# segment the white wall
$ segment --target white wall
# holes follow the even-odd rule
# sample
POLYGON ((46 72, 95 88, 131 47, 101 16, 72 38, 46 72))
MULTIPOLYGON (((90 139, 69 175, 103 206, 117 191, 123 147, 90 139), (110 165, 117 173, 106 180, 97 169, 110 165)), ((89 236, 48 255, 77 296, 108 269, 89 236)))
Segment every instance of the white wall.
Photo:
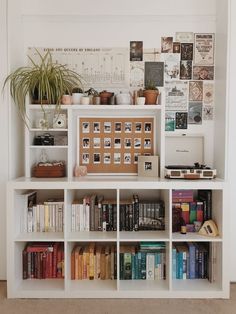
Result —
MULTIPOLYGON (((160 47, 160 36, 174 34, 175 31, 214 32, 215 28, 216 0, 180 0, 176 1, 170 0, 102 0, 98 1, 92 0, 4 0, 0 0, 1 28, 1 33, 7 30, 2 26, 6 17, 3 4, 9 3, 9 49, 10 69, 14 69, 24 61, 24 52, 28 46, 116 46, 126 46, 130 39, 135 40, 143 40, 146 47, 160 47), (173 10, 173 2, 175 5, 173 10), (176 15, 174 19, 172 15, 176 15)), ((21 175, 23 170, 23 137, 22 126, 14 107, 11 107, 10 113, 11 117, 11 126, 9 136, 9 141, 3 140, 1 147, 5 148, 4 153, 1 152, 0 174, 2 174, 0 184, 0 197, 4 197, 3 185, 8 175, 7 167, 3 166, 2 161, 10 157, 10 178, 21 175), (10 145, 8 156, 8 141, 10 145)), ((4 215, 5 204, 1 201, 0 206, 0 253, 5 246, 4 229, 5 224, 4 215)), ((7 103, 4 107, 0 106, 0 117, 7 134, 7 103)), ((0 279, 4 278, 5 270, 4 258, 5 254, 0 254, 0 279)), ((6 56, 0 59, 1 65, 1 74, 6 75, 6 56), (4 65, 5 73, 2 69, 4 65)), ((4 44, 0 46, 2 57, 6 52, 6 38, 1 35, 4 44)), ((232 87, 230 111, 235 114, 234 96, 232 87)), ((231 134, 230 139, 231 143, 235 143, 232 114, 231 119, 231 134)), ((235 151, 231 146, 230 151, 230 165, 233 165, 233 159, 235 151)), ((236 65, 233 57, 236 53, 236 42, 231 42, 234 47, 234 53, 232 53, 232 64, 236 65)), ((236 4, 233 3, 231 13, 236 15, 236 4)), ((232 276, 236 279, 236 270, 232 269, 232 276)), ((231 182, 236 186, 232 171, 231 182)), ((233 80, 236 73, 231 70, 231 76, 233 80)), ((236 264, 236 252, 233 262, 236 264)), ((233 21, 235 27, 236 21, 233 21)))

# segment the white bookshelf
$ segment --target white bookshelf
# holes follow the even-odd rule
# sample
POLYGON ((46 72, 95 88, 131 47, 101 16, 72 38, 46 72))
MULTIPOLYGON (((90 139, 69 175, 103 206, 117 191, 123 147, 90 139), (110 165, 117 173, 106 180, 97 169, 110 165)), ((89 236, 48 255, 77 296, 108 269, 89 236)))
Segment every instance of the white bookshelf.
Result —
MULTIPOLYGON (((161 105, 136 106, 85 105, 62 106, 62 112, 67 115, 68 125, 66 129, 53 129, 51 124, 48 130, 40 130, 34 123, 25 129, 25 177, 10 181, 7 188, 7 225, 8 297, 13 298, 229 298, 229 218, 227 170, 227 144, 228 112, 227 95, 228 15, 230 1, 211 0, 211 5, 206 4, 207 12, 203 11, 201 4, 194 0, 193 7, 188 1, 182 0, 179 6, 162 6, 160 1, 156 1, 157 13, 152 10, 140 15, 117 15, 107 16, 85 15, 75 15, 74 11, 65 15, 58 6, 55 16, 45 14, 47 10, 40 16, 28 12, 24 48, 31 46, 61 46, 61 41, 56 41, 57 36, 50 36, 50 40, 45 38, 45 33, 36 38, 33 30, 43 27, 46 32, 52 20, 56 26, 54 34, 62 33, 66 39, 68 33, 77 36, 75 24, 81 29, 86 25, 86 41, 80 33, 78 37, 83 46, 94 46, 88 39, 90 34, 96 45, 100 45, 101 34, 106 33, 109 43, 103 41, 103 46, 124 46, 139 34, 148 47, 161 46, 149 36, 150 28, 156 30, 155 38, 168 35, 174 35, 176 31, 184 31, 216 33, 216 76, 215 85, 214 122, 202 126, 200 132, 206 136, 204 156, 206 163, 216 168, 218 173, 218 178, 214 180, 165 180, 163 174, 165 163, 165 142, 166 135, 164 129, 165 121, 164 98, 161 105), (155 153, 160 156, 160 178, 141 178, 137 176, 113 176, 101 175, 76 178, 72 174, 77 161, 77 116, 86 117, 136 117, 153 116, 157 122, 155 134, 157 149, 155 153), (189 233, 185 235, 172 232, 172 189, 211 189, 213 193, 213 217, 219 228, 219 237, 211 238, 189 233), (141 241, 160 241, 166 243, 166 255, 167 275, 166 280, 151 281, 143 280, 119 280, 119 244, 139 243, 141 241), (85 243, 91 242, 112 243, 117 246, 117 280, 70 280, 70 256, 73 246, 78 242, 85 243), (183 242, 215 242, 217 249, 217 279, 213 284, 206 280, 172 280, 172 243, 183 242), (48 197, 63 197, 65 202, 64 213, 64 233, 25 233, 21 231, 22 216, 21 209, 17 202, 17 196, 28 190, 36 190, 42 200, 48 197), (117 200, 117 232, 71 232, 71 205, 73 200, 92 191, 117 200), (56 241, 64 243, 65 261, 65 278, 53 280, 22 280, 22 252, 27 242, 36 242, 38 241, 56 241), (132 232, 119 232, 119 202, 128 195, 132 196, 133 192, 148 199, 162 199, 165 203, 165 230, 157 232, 146 231, 132 232), (66 160, 67 177, 59 179, 38 179, 31 176, 31 168, 40 159, 41 148, 45 149, 50 159, 66 160), (33 146, 33 136, 47 132, 56 135, 62 133, 68 136, 68 146, 33 146), (113 36, 122 20, 127 30, 123 35, 124 40, 113 36), (99 43, 94 35, 94 26, 96 21, 103 22, 97 24, 96 32, 99 43), (191 10, 196 7, 196 13, 191 10), (32 31, 28 25, 32 25, 32 31)), ((27 108, 27 113, 34 122, 41 114, 41 106, 29 104, 27 108)), ((186 133, 190 135, 199 132, 194 125, 186 131, 175 131, 176 134, 186 133)), ((54 109, 54 105, 47 105, 43 107, 52 117, 54 109)), ((74 46, 74 36, 72 41, 68 39, 67 46, 74 46)))

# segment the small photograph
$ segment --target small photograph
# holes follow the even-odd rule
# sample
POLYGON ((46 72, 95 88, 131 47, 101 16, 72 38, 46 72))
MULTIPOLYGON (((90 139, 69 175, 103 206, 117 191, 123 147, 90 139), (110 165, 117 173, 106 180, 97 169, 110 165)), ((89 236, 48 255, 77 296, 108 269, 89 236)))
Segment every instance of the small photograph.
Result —
POLYGON ((94 164, 99 164, 101 161, 101 157, 100 153, 94 153, 93 160, 94 164))
POLYGON ((104 138, 104 148, 111 148, 111 138, 104 138))
POLYGON ((124 153, 124 164, 131 164, 131 153, 124 153))
POLYGON ((142 123, 140 122, 136 122, 135 125, 135 133, 141 133, 142 131, 142 123))
POLYGON ((101 143, 100 138, 93 138, 93 148, 100 148, 101 147, 101 143))
POLYGON ((82 133, 89 133, 90 131, 90 126, 89 122, 83 122, 82 125, 82 133))
POLYGON ((96 133, 100 133, 100 122, 94 122, 93 125, 93 132, 96 133))
POLYGON ((182 60, 181 62, 180 60, 180 79, 183 80, 191 80, 192 78, 192 61, 187 60, 187 61, 182 60))
POLYGON ((120 122, 116 122, 115 125, 115 133, 121 133, 122 127, 122 123, 120 122))
POLYGON ((132 123, 130 122, 125 122, 124 126, 125 130, 125 133, 131 133, 132 131, 132 123))
POLYGON ((131 138, 125 138, 124 143, 125 148, 131 148, 131 138))
POLYGON ((134 148, 137 149, 141 149, 141 138, 135 138, 134 141, 134 148))
POLYGON ((180 53, 180 44, 181 46, 180 42, 173 42, 173 53, 180 53))
POLYGON ((104 157, 103 163, 106 164, 110 164, 111 162, 111 154, 109 153, 104 153, 103 157, 104 157))
POLYGON ((175 112, 166 112, 165 115, 165 131, 175 131, 175 112))
POLYGON ((193 79, 196 80, 214 80, 214 66, 194 66, 193 69, 193 79))
POLYGON ((151 133, 152 129, 152 123, 150 122, 145 122, 144 127, 145 132, 147 133, 151 133))
POLYGON ((151 149, 151 139, 150 138, 146 138, 145 140, 144 138, 144 149, 151 149))
POLYGON ((173 37, 161 37, 161 53, 172 53, 173 51, 173 37))
POLYGON ((114 138, 114 148, 121 148, 121 138, 114 138))
POLYGON ((82 139, 83 147, 84 148, 89 148, 90 146, 90 139, 88 138, 84 138, 82 139))
POLYGON ((140 154, 142 153, 134 153, 134 164, 138 164, 138 156, 142 155, 140 154))
POLYGON ((175 121, 176 119, 175 128, 178 129, 187 129, 187 126, 188 116, 187 112, 176 112, 176 117, 175 121))
POLYGON ((130 41, 130 61, 143 61, 143 42, 141 41, 130 41))
POLYGON ((152 169, 152 162, 144 162, 144 170, 147 171, 151 171, 152 169))
POLYGON ((89 164, 89 154, 87 153, 83 153, 82 156, 82 164, 89 164))
POLYGON ((202 102, 191 102, 190 104, 189 102, 188 119, 188 123, 191 124, 202 124, 202 102))
POLYGON ((111 133, 111 122, 104 122, 104 133, 111 133))
POLYGON ((120 164, 121 162, 121 154, 119 153, 114 153, 114 164, 120 164))
POLYGON ((181 43, 181 60, 193 60, 193 43, 181 43))

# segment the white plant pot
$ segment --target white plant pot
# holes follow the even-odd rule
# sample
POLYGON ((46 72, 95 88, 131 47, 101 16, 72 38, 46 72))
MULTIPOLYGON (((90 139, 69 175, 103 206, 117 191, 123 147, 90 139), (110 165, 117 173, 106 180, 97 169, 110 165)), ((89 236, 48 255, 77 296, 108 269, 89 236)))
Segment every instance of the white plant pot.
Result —
POLYGON ((72 93, 72 104, 80 104, 81 102, 81 98, 83 97, 83 93, 72 93))
POLYGON ((88 96, 82 96, 81 99, 81 104, 84 105, 89 105, 90 103, 90 97, 88 96))
POLYGON ((137 105, 144 105, 145 103, 145 97, 137 97, 137 105))

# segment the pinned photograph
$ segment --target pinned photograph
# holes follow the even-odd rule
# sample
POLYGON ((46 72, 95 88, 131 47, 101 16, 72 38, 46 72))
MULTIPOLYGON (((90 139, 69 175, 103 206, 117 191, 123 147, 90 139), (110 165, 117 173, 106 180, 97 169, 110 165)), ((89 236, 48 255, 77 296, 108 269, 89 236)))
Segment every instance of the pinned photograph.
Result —
POLYGON ((145 132, 147 133, 151 133, 152 129, 152 123, 150 122, 145 122, 144 127, 145 132))
POLYGON ((192 61, 193 59, 193 43, 181 43, 181 60, 188 60, 192 61))
POLYGON ((132 123, 130 122, 126 122, 124 123, 125 133, 131 133, 132 131, 132 123))
POLYGON ((83 148, 90 148, 90 139, 88 138, 83 138, 82 140, 83 148))
POLYGON ((119 153, 114 153, 114 164, 120 164, 121 162, 121 154, 119 153))
POLYGON ((124 164, 131 164, 131 153, 124 153, 124 164))
POLYGON ((205 83, 204 81, 203 90, 203 100, 204 104, 208 105, 212 105, 214 100, 214 84, 210 83, 205 83))
POLYGON ((193 69, 193 79, 196 80, 214 80, 214 66, 194 66, 193 69))
POLYGON ((136 149, 140 149, 141 147, 141 138, 135 138, 134 141, 134 148, 136 149))
POLYGON ((135 125, 135 133, 141 133, 142 131, 142 122, 136 122, 135 125))
POLYGON ((111 162, 111 154, 109 153, 104 153, 103 157, 104 157, 103 163, 106 164, 110 164, 111 162))
POLYGON ((180 63, 180 79, 183 80, 191 80, 192 78, 192 61, 186 60, 188 61, 181 60, 180 63))
POLYGON ((145 87, 144 86, 144 62, 140 62, 136 61, 138 62, 130 62, 130 87, 141 88, 145 87))
POLYGON ((111 122, 104 122, 104 133, 111 133, 111 122))
POLYGON ((176 112, 175 127, 177 129, 187 129, 188 123, 187 125, 188 120, 188 116, 187 112, 176 112))
POLYGON ((89 133, 90 131, 90 126, 89 122, 83 122, 82 125, 82 133, 89 133))
POLYGON ((100 138, 93 138, 93 147, 96 148, 101 148, 101 142, 100 138))
POLYGON ((203 99, 203 82, 201 81, 190 81, 189 84, 189 101, 202 101, 203 99))
POLYGON ((130 61, 142 61, 143 59, 143 42, 141 41, 130 41, 130 61))
POLYGON ((122 123, 120 122, 116 122, 115 125, 115 133, 121 133, 122 127, 122 123))
POLYGON ((94 153, 93 158, 94 165, 95 164, 100 164, 101 160, 101 156, 100 153, 94 153))
POLYGON ((93 125, 93 132, 96 133, 100 133, 100 122, 94 122, 93 125))
POLYGON ((188 123, 191 124, 202 124, 202 103, 200 102, 191 102, 193 103, 189 103, 188 119, 188 123))
POLYGON ((152 162, 144 162, 144 170, 147 171, 151 171, 152 169, 152 162))
POLYGON ((181 50, 180 49, 181 45, 180 42, 173 42, 173 53, 176 53, 180 54, 181 50))
POLYGON ((166 112, 165 115, 165 131, 175 131, 175 112, 166 112))
POLYGON ((114 141, 114 148, 121 148, 121 138, 115 138, 114 141))
POLYGON ((89 164, 89 154, 87 153, 83 153, 82 156, 82 164, 89 164))
POLYGON ((145 140, 144 138, 144 149, 151 149, 151 139, 150 138, 146 138, 145 140))
POLYGON ((215 39, 215 35, 213 34, 195 34, 195 44, 194 48, 195 52, 194 54, 195 56, 194 61, 195 65, 202 65, 213 66, 214 64, 214 51, 215 39))
POLYGON ((131 138, 125 138, 124 143, 125 148, 131 148, 131 138))
POLYGON ((104 138, 104 148, 111 148, 111 138, 104 138))
POLYGON ((142 153, 134 153, 134 164, 137 164, 138 162, 138 156, 142 155, 140 154, 142 153))
POLYGON ((161 52, 164 53, 172 53, 173 51, 173 37, 161 37, 161 52))
POLYGON ((213 113, 214 115, 214 110, 212 106, 204 106, 203 109, 203 120, 207 120, 209 121, 213 120, 214 116, 213 113))
POLYGON ((179 79, 180 71, 180 63, 179 54, 175 54, 171 53, 172 54, 165 54, 165 63, 164 76, 165 80, 174 80, 179 79))

